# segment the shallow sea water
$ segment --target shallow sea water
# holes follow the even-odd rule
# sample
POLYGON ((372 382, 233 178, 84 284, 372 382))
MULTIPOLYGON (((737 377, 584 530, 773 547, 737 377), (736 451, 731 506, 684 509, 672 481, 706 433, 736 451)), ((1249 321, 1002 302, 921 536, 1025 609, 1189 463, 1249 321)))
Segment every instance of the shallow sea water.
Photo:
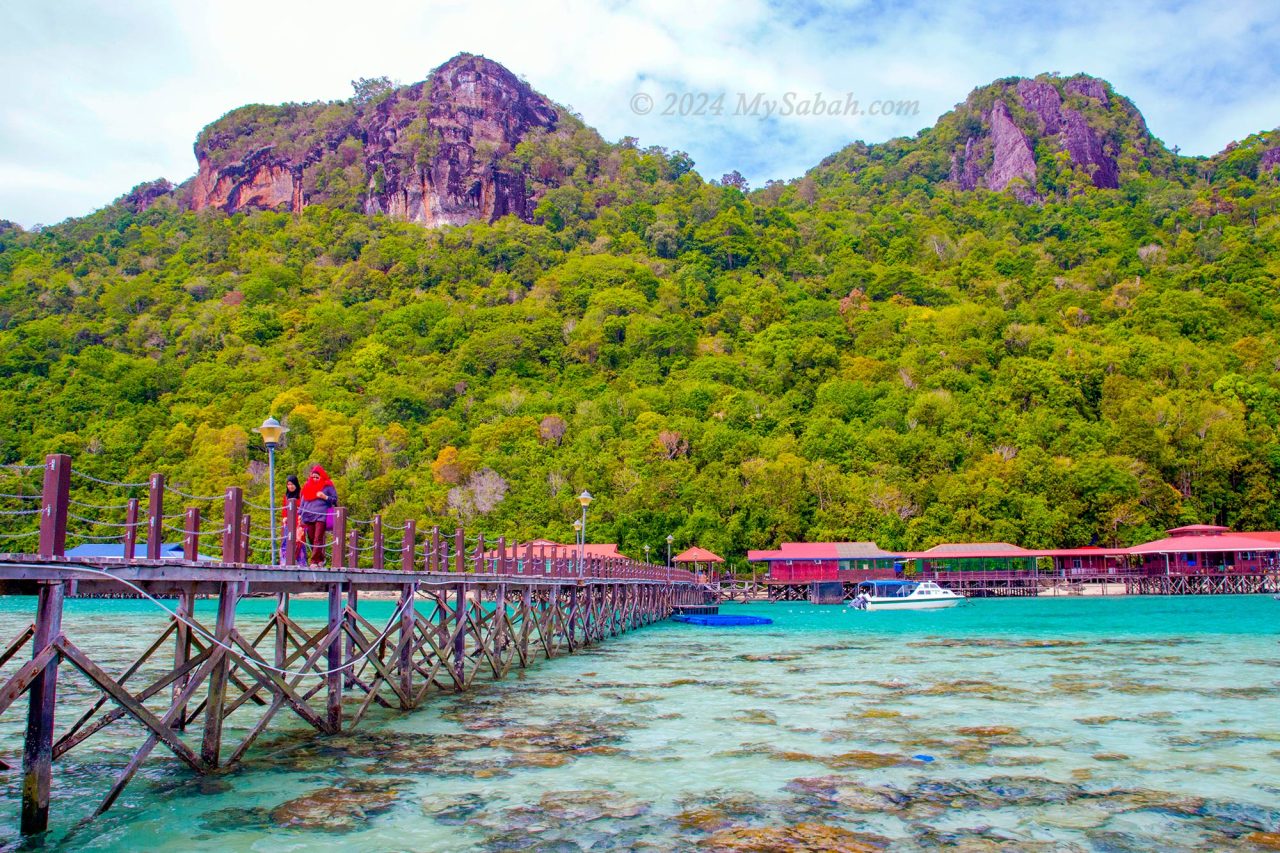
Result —
MULTIPOLYGON (((1280 602, 1260 597, 979 600, 949 611, 881 614, 799 604, 734 605, 721 611, 768 615, 775 625, 726 629, 663 623, 545 663, 462 696, 439 695, 414 714, 384 715, 353 733, 332 738, 304 736, 292 721, 253 752, 239 771, 200 780, 158 749, 112 811, 68 836, 67 831, 89 812, 142 738, 137 727, 121 722, 56 765, 51 846, 90 850, 344 851, 786 849, 808 842, 810 849, 1155 850, 1280 849, 1280 786, 1280 602)), ((122 666, 164 625, 150 604, 77 600, 68 604, 67 635, 97 659, 122 666)), ((16 843, 19 773, 0 770, 0 847, 16 843)), ((26 706, 19 702, 0 719, 0 758, 18 764, 26 706)), ((29 617, 31 600, 0 598, 1 643, 29 617)), ((262 621, 273 603, 253 599, 242 604, 243 619, 262 621)), ((391 603, 369 602, 360 606, 374 622, 391 614, 391 603)), ((296 616, 320 618, 324 603, 294 602, 296 616)), ((83 700, 93 695, 63 669, 63 683, 83 700)), ((211 616, 212 602, 201 602, 198 615, 211 616)))

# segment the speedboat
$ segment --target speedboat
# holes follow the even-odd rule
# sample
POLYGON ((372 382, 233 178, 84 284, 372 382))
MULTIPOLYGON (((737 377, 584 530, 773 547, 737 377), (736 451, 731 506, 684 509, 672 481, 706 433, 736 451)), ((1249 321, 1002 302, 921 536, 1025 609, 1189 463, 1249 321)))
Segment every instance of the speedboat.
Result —
POLYGON ((878 580, 859 583, 859 592, 851 604, 855 609, 876 610, 923 610, 949 608, 965 601, 965 596, 938 585, 932 581, 878 580))

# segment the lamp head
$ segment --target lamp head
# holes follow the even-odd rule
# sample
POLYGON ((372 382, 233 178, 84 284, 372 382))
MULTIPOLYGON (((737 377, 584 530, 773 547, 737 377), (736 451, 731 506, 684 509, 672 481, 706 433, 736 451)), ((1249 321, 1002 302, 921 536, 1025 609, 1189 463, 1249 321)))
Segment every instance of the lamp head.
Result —
POLYGON ((283 437, 290 430, 273 417, 268 417, 261 426, 253 428, 253 431, 259 433, 262 437, 265 445, 270 448, 277 446, 283 437))
POLYGON ((668 534, 666 538, 666 541, 668 545, 669 545, 673 544, 674 540, 674 536, 670 534, 668 534))
POLYGON ((593 501, 593 496, 585 489, 577 498, 578 501, 583 508, 585 508, 593 501))
POLYGON ((580 519, 575 519, 573 523, 573 527, 576 532, 581 532, 582 528, 582 523, 580 519))

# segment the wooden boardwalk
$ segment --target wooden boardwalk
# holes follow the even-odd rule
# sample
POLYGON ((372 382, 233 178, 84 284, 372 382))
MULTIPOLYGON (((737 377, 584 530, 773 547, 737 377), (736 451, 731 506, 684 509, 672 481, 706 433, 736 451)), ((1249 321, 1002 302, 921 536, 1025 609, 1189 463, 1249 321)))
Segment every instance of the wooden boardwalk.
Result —
MULTIPOLYGON (((434 529, 419 548, 411 521, 398 542, 387 548, 379 520, 373 530, 376 552, 361 566, 359 545, 334 549, 333 567, 270 566, 246 562, 252 546, 241 520, 239 489, 228 490, 222 512, 222 561, 160 560, 154 554, 164 505, 163 478, 152 477, 151 516, 140 519, 136 500, 127 504, 126 538, 147 524, 156 536, 148 540, 147 554, 117 558, 75 559, 66 557, 70 459, 57 455, 44 465, 37 552, 0 554, 0 594, 35 596, 35 618, 0 646, 0 666, 30 656, 0 687, 0 715, 27 696, 27 724, 22 757, 21 832, 35 836, 49 825, 51 778, 55 761, 117 721, 127 718, 146 736, 111 786, 95 814, 108 810, 158 746, 201 775, 233 767, 268 729, 289 717, 324 735, 355 729, 374 706, 396 712, 417 709, 435 693, 466 690, 479 680, 503 679, 509 672, 666 618, 675 605, 701 603, 704 594, 687 572, 625 560, 579 559, 568 549, 541 551, 500 541, 496 549, 460 530, 445 538, 434 529), (129 666, 112 673, 63 628, 63 601, 69 595, 114 595, 123 592, 152 599, 169 611, 165 625, 129 666), (72 715, 59 706, 59 671, 70 668, 98 691, 96 702, 72 715), (290 598, 299 593, 321 594, 327 600, 326 619, 310 628, 290 614, 290 598), (361 594, 390 593, 395 607, 386 623, 373 623, 357 607, 361 594), (236 606, 245 596, 268 596, 276 603, 269 616, 249 618, 236 606), (196 618, 193 603, 200 596, 217 597, 216 617, 210 625, 196 618)), ((189 556, 199 554, 198 543, 186 541, 189 556)))

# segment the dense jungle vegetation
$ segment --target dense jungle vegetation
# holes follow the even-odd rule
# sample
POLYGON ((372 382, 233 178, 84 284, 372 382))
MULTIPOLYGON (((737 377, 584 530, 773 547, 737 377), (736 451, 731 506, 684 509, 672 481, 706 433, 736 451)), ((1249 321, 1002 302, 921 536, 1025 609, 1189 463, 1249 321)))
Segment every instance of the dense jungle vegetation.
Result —
MULTIPOLYGON (((748 548, 775 547, 781 540, 875 540, 885 548, 919 548, 954 540, 1001 540, 1037 547, 1143 542, 1182 522, 1220 522, 1242 529, 1280 529, 1279 189, 1276 172, 1257 168, 1269 136, 1253 137, 1219 158, 1127 164, 1119 190, 1095 190, 1060 163, 1045 171, 1039 204, 946 182, 923 141, 851 146, 801 179, 746 192, 734 180, 706 182, 684 155, 624 142, 608 146, 586 129, 516 150, 530 163, 553 157, 570 178, 543 193, 532 224, 512 219, 434 231, 333 206, 311 206, 301 214, 184 212, 169 198, 137 214, 121 204, 35 232, 0 227, 0 463, 38 463, 46 452, 69 452, 80 470, 102 478, 140 483, 155 469, 192 494, 211 495, 234 483, 265 503, 265 451, 249 429, 274 414, 292 430, 279 457, 281 475, 324 463, 353 514, 571 542, 577 491, 594 492, 588 539, 619 542, 624 552, 701 544, 741 563, 748 548)), ((110 493, 77 479, 85 502, 110 493)))

